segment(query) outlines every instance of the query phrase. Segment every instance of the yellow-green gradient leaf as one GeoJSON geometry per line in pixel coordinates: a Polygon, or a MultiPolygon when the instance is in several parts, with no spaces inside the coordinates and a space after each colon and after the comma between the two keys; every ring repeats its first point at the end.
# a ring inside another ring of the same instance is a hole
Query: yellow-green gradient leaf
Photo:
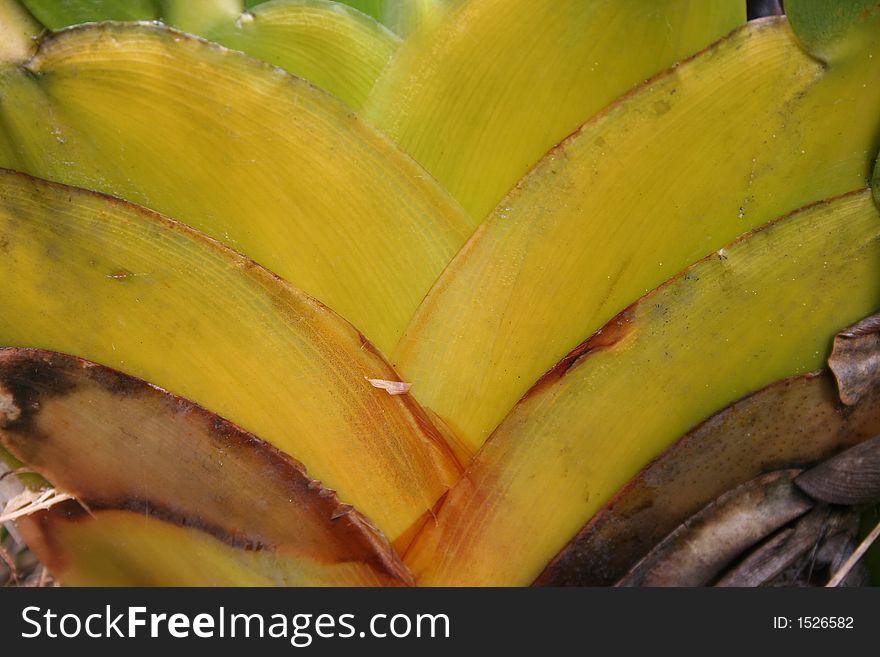
{"type": "Polygon", "coordinates": [[[419,583],[431,585],[528,585],[604,503],[646,464],[702,419],[746,394],[787,376],[813,371],[821,366],[836,332],[873,311],[880,303],[880,215],[867,189],[809,207],[727,246],[723,253],[709,256],[634,304],[551,370],[517,405],[474,458],[467,472],[436,511],[436,522],[428,522],[404,558],[419,583]]]}
{"type": "Polygon", "coordinates": [[[399,44],[399,38],[372,18],[358,11],[328,0],[277,0],[261,4],[247,12],[241,12],[241,2],[232,3],[232,11],[203,26],[200,21],[204,18],[200,5],[188,0],[165,2],[164,18],[169,24],[278,66],[305,79],[332,94],[354,109],[361,107],[380,73],[399,44]]]}
{"type": "Polygon", "coordinates": [[[150,20],[158,19],[160,14],[160,0],[19,0],[43,25],[52,30],[57,30],[65,27],[82,23],[112,20],[123,21],[150,20]]]}
{"type": "Polygon", "coordinates": [[[476,450],[527,388],[562,356],[634,300],[680,270],[739,235],[802,205],[866,185],[880,134],[880,37],[856,59],[827,67],[802,51],[784,19],[767,19],[742,28],[693,59],[652,80],[596,118],[547,155],[490,216],[446,270],[423,303],[391,359],[420,401],[445,419],[471,448],[476,450]]]}
{"type": "Polygon", "coordinates": [[[161,20],[169,25],[260,59],[305,79],[332,94],[354,109],[360,108],[378,76],[399,44],[401,39],[371,16],[331,0],[275,0],[246,11],[243,0],[158,0],[140,5],[117,0],[49,4],[32,0],[33,10],[53,30],[82,23],[110,20],[161,20]]]}
{"type": "Polygon", "coordinates": [[[734,0],[617,0],[563,0],[537,3],[532,0],[473,0],[456,4],[439,22],[407,39],[377,83],[365,109],[365,117],[388,134],[443,184],[471,215],[475,226],[542,155],[590,116],[637,83],[712,42],[745,20],[745,3],[734,0]]]}
{"type": "MultiPolygon", "coordinates": [[[[135,512],[140,524],[147,516],[189,529],[184,535],[205,533],[239,553],[243,578],[256,575],[290,585],[401,585],[411,579],[385,538],[357,513],[307,474],[302,465],[247,432],[189,402],[122,373],[66,355],[36,350],[0,348],[0,443],[59,489],[74,496],[90,510],[121,509],[135,512]],[[246,551],[262,553],[257,559],[246,551]]],[[[189,546],[170,536],[163,542],[149,538],[158,548],[150,562],[158,574],[176,554],[189,552],[189,546]]],[[[198,569],[186,583],[212,584],[225,575],[225,567],[216,576],[198,569]]],[[[40,540],[35,546],[49,551],[38,555],[50,564],[57,560],[51,546],[40,540]]],[[[95,573],[92,584],[101,584],[118,573],[109,565],[105,573],[95,573]]],[[[119,544],[145,544],[123,531],[118,537],[119,544]]],[[[137,569],[122,574],[137,583],[137,569]]],[[[101,523],[87,524],[98,535],[101,523]]],[[[103,555],[107,565],[117,559],[103,555]]],[[[206,537],[199,539],[205,546],[212,542],[206,537]]],[[[158,534],[175,532],[159,528],[158,534]]],[[[70,544],[60,550],[76,550],[70,544]]]]}
{"type": "Polygon", "coordinates": [[[366,378],[396,379],[395,371],[354,328],[323,306],[256,264],[192,230],[139,207],[92,193],[5,172],[0,174],[0,334],[1,345],[39,348],[77,355],[144,379],[197,403],[247,429],[305,464],[310,474],[338,492],[343,501],[355,505],[393,540],[407,529],[458,476],[458,466],[427,417],[408,395],[392,396],[371,386],[366,378]]]}
{"type": "MultiPolygon", "coordinates": [[[[350,6],[371,17],[383,24],[402,37],[406,37],[436,15],[445,6],[451,4],[454,0],[339,0],[338,4],[350,6]]],[[[267,3],[263,0],[245,0],[245,5],[249,7],[257,7],[267,3]]]]}
{"type": "Polygon", "coordinates": [[[423,170],[336,100],[303,81],[246,56],[157,25],[109,23],[69,29],[48,38],[26,67],[0,70],[0,128],[14,148],[0,152],[0,165],[52,180],[105,192],[163,212],[208,234],[257,260],[353,322],[382,350],[390,350],[434,280],[467,236],[465,213],[423,170]]]}
{"type": "Polygon", "coordinates": [[[457,0],[340,0],[341,3],[355,8],[362,12],[371,16],[385,25],[401,36],[405,38],[436,16],[448,5],[457,0]]]}
{"type": "Polygon", "coordinates": [[[880,5],[874,0],[848,0],[844,3],[837,0],[787,0],[785,7],[786,14],[803,46],[816,57],[827,63],[835,63],[854,57],[859,57],[867,44],[874,42],[877,38],[876,22],[880,16],[880,5]]]}

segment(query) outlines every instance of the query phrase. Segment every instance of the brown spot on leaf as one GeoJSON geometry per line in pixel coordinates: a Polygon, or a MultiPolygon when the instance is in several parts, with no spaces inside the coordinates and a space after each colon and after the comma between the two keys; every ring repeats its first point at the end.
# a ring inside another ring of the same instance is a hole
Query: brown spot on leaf
{"type": "Polygon", "coordinates": [[[668,112],[671,108],[670,104],[664,100],[658,100],[653,103],[653,109],[656,115],[660,116],[668,112]]]}
{"type": "Polygon", "coordinates": [[[165,522],[186,528],[192,528],[211,535],[229,546],[241,549],[259,551],[273,548],[238,531],[233,531],[211,522],[202,517],[185,514],[165,506],[156,500],[131,497],[112,501],[83,499],[86,507],[94,511],[105,510],[121,510],[134,512],[144,517],[152,517],[165,522]]]}
{"type": "Polygon", "coordinates": [[[113,369],[101,366],[86,367],[88,378],[100,386],[100,387],[114,395],[122,397],[136,394],[142,387],[145,384],[140,380],[113,369]]]}
{"type": "Polygon", "coordinates": [[[4,397],[8,412],[4,413],[2,426],[6,429],[19,431],[31,426],[35,415],[39,410],[43,399],[69,394],[76,389],[76,384],[67,374],[63,367],[55,367],[60,361],[58,356],[49,352],[28,349],[2,348],[0,352],[0,383],[4,391],[4,397]],[[18,412],[12,412],[13,406],[18,412]]]}
{"type": "Polygon", "coordinates": [[[522,399],[526,399],[561,379],[582,359],[594,352],[614,347],[632,332],[635,304],[619,313],[594,334],[571,351],[541,377],[526,393],[522,399]]]}

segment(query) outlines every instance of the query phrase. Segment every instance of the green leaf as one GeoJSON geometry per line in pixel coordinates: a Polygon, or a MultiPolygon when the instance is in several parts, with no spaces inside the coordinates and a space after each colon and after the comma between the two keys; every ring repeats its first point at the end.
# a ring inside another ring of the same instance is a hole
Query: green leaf
{"type": "Polygon", "coordinates": [[[821,60],[834,65],[850,59],[866,56],[866,44],[876,43],[880,36],[880,3],[874,0],[785,0],[786,14],[799,40],[806,50],[821,60]]]}
{"type": "Polygon", "coordinates": [[[44,25],[53,31],[66,27],[83,23],[110,20],[126,21],[143,20],[157,20],[160,15],[160,0],[20,0],[23,5],[44,25]]]}
{"type": "MultiPolygon", "coordinates": [[[[374,18],[400,36],[405,38],[433,17],[447,5],[451,4],[452,0],[340,0],[331,4],[346,5],[374,18]]],[[[246,0],[245,5],[249,8],[274,3],[269,3],[264,0],[246,0]]]]}

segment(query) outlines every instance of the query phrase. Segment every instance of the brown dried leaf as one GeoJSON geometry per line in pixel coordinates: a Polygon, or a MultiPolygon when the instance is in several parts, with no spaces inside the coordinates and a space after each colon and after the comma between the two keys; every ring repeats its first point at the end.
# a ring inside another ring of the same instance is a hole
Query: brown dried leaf
{"type": "Polygon", "coordinates": [[[0,544],[0,559],[5,565],[8,571],[10,580],[11,579],[14,584],[18,581],[18,574],[14,558],[2,544],[0,544]]]}
{"type": "Polygon", "coordinates": [[[880,502],[880,435],[826,460],[801,475],[794,481],[799,488],[815,499],[834,504],[847,505],[874,504],[880,502]]]}
{"type": "Polygon", "coordinates": [[[861,559],[870,547],[880,536],[880,523],[878,523],[859,545],[855,548],[845,561],[830,579],[826,586],[829,587],[846,586],[851,585],[851,580],[860,578],[867,581],[867,569],[864,563],[861,559]]]}
{"type": "Polygon", "coordinates": [[[686,521],[662,541],[618,582],[617,586],[702,586],[712,582],[722,570],[744,551],[787,523],[803,514],[813,506],[812,502],[793,485],[792,480],[799,474],[799,470],[785,470],[762,475],[726,493],[686,521]]]}
{"type": "Polygon", "coordinates": [[[828,364],[837,381],[841,401],[847,405],[854,405],[875,385],[880,373],[880,314],[874,314],[838,334],[834,340],[832,352],[828,360],[828,364]]]}
{"type": "Polygon", "coordinates": [[[825,505],[819,505],[800,519],[794,526],[778,532],[752,551],[738,564],[722,576],[715,585],[721,587],[755,587],[770,583],[806,554],[816,552],[816,562],[826,564],[837,557],[841,547],[839,539],[848,540],[858,528],[858,516],[849,511],[833,510],[825,505]],[[826,542],[826,537],[835,539],[832,543],[826,542]]]}
{"type": "MultiPolygon", "coordinates": [[[[0,391],[6,391],[5,413],[0,413],[0,445],[60,489],[72,495],[94,513],[84,513],[75,503],[64,504],[19,519],[19,527],[30,547],[61,581],[106,581],[88,578],[114,574],[102,565],[115,555],[121,564],[134,564],[144,551],[134,539],[150,519],[154,538],[160,531],[168,540],[148,549],[163,551],[152,570],[121,569],[131,580],[105,580],[132,585],[157,582],[176,583],[160,577],[177,562],[178,572],[187,575],[188,559],[200,559],[183,548],[207,550],[229,569],[223,582],[239,581],[239,569],[289,585],[402,585],[411,583],[411,577],[386,539],[369,521],[309,475],[302,464],[246,431],[199,406],[128,375],[75,357],[40,350],[0,348],[0,391]]],[[[192,577],[186,583],[207,583],[192,577]]],[[[40,498],[34,504],[45,505],[48,500],[40,498]]]]}
{"type": "Polygon", "coordinates": [[[861,404],[846,408],[839,403],[835,381],[829,372],[785,379],[738,401],[700,424],[649,465],[611,500],[552,561],[535,583],[552,586],[606,586],[617,581],[656,544],[694,513],[726,491],[768,470],[809,466],[849,447],[880,433],[880,386],[875,386],[861,404]]]}

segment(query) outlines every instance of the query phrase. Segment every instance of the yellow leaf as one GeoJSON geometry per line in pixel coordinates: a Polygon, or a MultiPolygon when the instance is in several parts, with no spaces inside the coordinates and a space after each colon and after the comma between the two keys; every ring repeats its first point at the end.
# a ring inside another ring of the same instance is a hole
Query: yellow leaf
{"type": "Polygon", "coordinates": [[[880,214],[867,189],[809,207],[725,247],[725,255],[711,255],[635,303],[545,375],[517,405],[475,457],[461,481],[449,492],[436,514],[436,523],[427,522],[404,559],[420,583],[432,585],[523,585],[531,583],[549,561],[617,490],[683,433],[716,410],[776,380],[820,367],[835,332],[872,312],[880,303],[880,214]]]}
{"type": "Polygon", "coordinates": [[[364,109],[364,117],[392,137],[459,200],[477,224],[546,151],[609,102],[643,80],[710,43],[745,20],[745,4],[736,0],[555,0],[482,0],[454,3],[436,24],[407,38],[379,80],[364,109]]]}
{"type": "Polygon", "coordinates": [[[231,545],[208,533],[140,513],[115,509],[84,512],[72,502],[18,522],[28,544],[63,585],[71,586],[316,586],[338,586],[401,585],[399,580],[378,577],[357,563],[314,564],[274,550],[246,550],[231,545]]]}
{"type": "Polygon", "coordinates": [[[332,94],[356,110],[361,107],[380,73],[400,43],[400,39],[369,16],[328,0],[279,0],[259,5],[243,13],[240,2],[233,2],[225,13],[218,7],[219,17],[191,0],[167,0],[164,4],[164,19],[169,24],[278,66],[305,79],[332,94]]]}
{"type": "Polygon", "coordinates": [[[491,215],[446,270],[423,303],[391,358],[419,401],[444,418],[470,448],[475,451],[529,386],[562,356],[634,300],[690,264],[743,233],[802,205],[866,185],[878,144],[880,107],[880,37],[857,60],[826,68],[801,50],[784,19],[771,19],[750,24],[689,61],[652,80],[590,122],[544,158],[491,215]]]}
{"type": "Polygon", "coordinates": [[[146,380],[200,404],[247,429],[304,463],[312,476],[338,491],[343,501],[354,504],[393,540],[415,522],[458,476],[459,466],[424,412],[408,395],[393,396],[372,387],[365,377],[391,380],[398,378],[386,361],[354,328],[320,304],[247,259],[192,230],[139,207],[88,192],[4,172],[0,174],[0,301],[0,345],[42,348],[81,356],[146,380]]]}
{"type": "Polygon", "coordinates": [[[130,24],[92,24],[50,35],[27,66],[0,69],[0,165],[44,178],[112,194],[174,217],[245,253],[352,321],[382,350],[391,349],[427,290],[469,233],[464,212],[419,167],[337,101],[307,83],[243,55],[156,25],[130,24]]]}

